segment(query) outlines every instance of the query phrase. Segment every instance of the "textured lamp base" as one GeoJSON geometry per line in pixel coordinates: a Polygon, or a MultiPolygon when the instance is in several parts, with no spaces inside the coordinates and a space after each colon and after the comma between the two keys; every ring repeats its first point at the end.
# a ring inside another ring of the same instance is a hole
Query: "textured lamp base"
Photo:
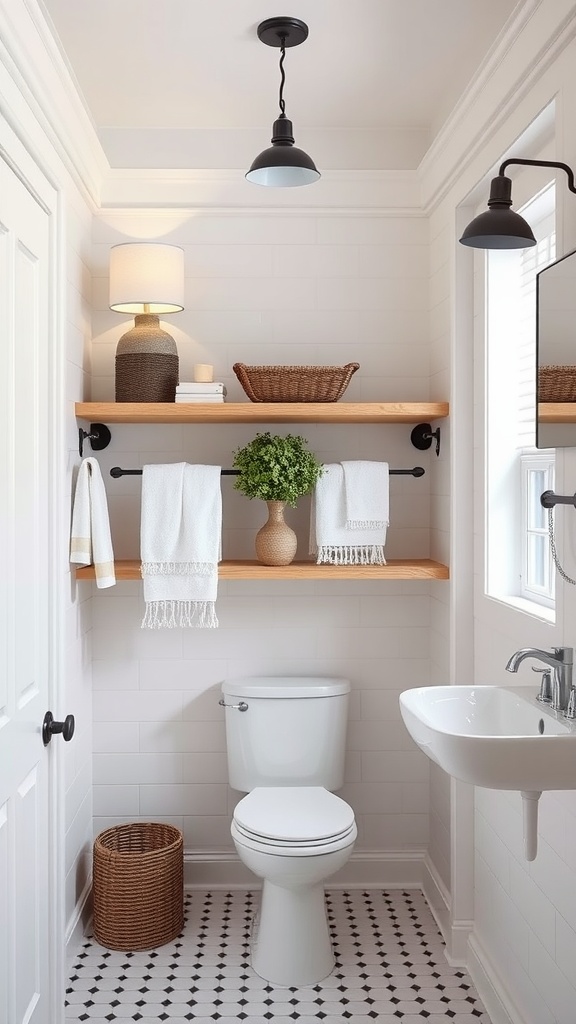
{"type": "Polygon", "coordinates": [[[163,403],[175,401],[175,391],[178,381],[178,356],[149,353],[116,355],[116,375],[115,398],[116,402],[158,402],[163,403]]]}
{"type": "Polygon", "coordinates": [[[151,314],[140,314],[135,317],[135,326],[121,337],[116,350],[115,373],[115,401],[120,402],[174,402],[179,372],[179,362],[176,344],[173,338],[159,326],[159,318],[151,314]]]}

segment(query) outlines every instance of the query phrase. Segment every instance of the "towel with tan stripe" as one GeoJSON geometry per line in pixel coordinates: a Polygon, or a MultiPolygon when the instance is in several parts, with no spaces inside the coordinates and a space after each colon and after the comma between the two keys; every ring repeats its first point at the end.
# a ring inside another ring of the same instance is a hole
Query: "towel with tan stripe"
{"type": "Polygon", "coordinates": [[[106,588],[115,585],[114,558],[110,529],[106,493],[99,465],[95,458],[90,457],[83,460],[79,469],[74,498],[71,533],[70,562],[84,566],[93,564],[95,569],[96,584],[98,588],[106,588]]]}

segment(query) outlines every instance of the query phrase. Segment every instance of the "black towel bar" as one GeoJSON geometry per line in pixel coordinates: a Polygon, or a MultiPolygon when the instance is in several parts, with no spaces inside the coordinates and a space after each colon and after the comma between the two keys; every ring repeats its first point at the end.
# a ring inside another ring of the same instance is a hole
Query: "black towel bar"
{"type": "MultiPolygon", "coordinates": [[[[408,475],[416,477],[420,477],[424,475],[425,471],[423,467],[417,467],[410,469],[390,469],[390,475],[408,475]]],[[[114,478],[118,478],[127,475],[142,475],[142,469],[123,469],[119,467],[112,467],[109,474],[114,478]]],[[[235,476],[240,474],[240,470],[230,469],[221,469],[221,475],[228,476],[235,476]]]]}

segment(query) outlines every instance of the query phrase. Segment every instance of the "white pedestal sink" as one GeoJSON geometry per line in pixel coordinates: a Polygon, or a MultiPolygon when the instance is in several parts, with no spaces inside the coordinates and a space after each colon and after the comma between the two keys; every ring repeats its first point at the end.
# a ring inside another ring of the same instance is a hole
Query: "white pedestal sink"
{"type": "Polygon", "coordinates": [[[471,784],[494,789],[519,790],[523,797],[525,854],[531,861],[536,856],[537,802],[543,790],[576,789],[576,722],[568,720],[520,689],[491,686],[432,686],[406,690],[400,696],[401,714],[409,733],[424,753],[454,777],[471,784]]]}

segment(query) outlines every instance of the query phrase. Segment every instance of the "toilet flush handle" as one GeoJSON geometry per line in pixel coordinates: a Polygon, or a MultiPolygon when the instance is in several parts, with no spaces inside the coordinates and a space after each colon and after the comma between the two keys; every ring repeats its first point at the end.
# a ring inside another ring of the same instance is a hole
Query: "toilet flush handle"
{"type": "Polygon", "coordinates": [[[241,712],[247,711],[249,706],[247,702],[241,701],[237,704],[227,704],[223,697],[219,701],[220,706],[238,710],[241,712]]]}

